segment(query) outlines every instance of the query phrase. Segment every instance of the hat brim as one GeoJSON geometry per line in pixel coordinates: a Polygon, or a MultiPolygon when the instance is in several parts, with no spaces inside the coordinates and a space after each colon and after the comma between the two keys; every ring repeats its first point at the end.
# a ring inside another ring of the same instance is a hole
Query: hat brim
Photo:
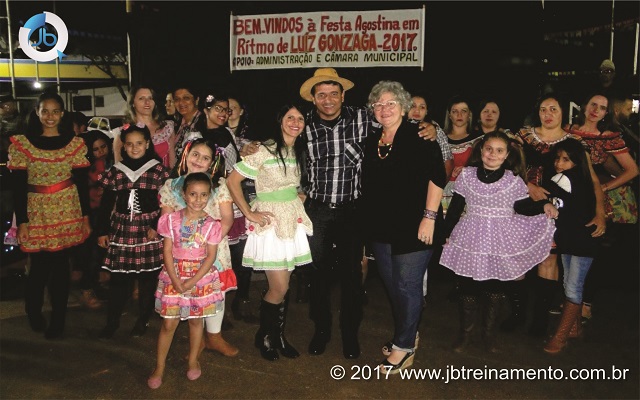
{"type": "Polygon", "coordinates": [[[342,85],[344,91],[348,90],[354,87],[354,83],[347,79],[339,77],[327,75],[319,75],[317,76],[313,76],[303,83],[300,89],[300,94],[303,99],[309,101],[313,101],[313,97],[311,94],[311,89],[317,84],[321,82],[331,81],[336,82],[342,85]]]}

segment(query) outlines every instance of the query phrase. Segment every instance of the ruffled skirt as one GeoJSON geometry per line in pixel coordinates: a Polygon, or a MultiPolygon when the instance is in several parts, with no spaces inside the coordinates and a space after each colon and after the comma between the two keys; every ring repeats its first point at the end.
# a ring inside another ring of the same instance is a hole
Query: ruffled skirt
{"type": "Polygon", "coordinates": [[[469,277],[478,281],[497,279],[503,281],[513,280],[521,276],[548,257],[551,249],[555,227],[553,220],[548,219],[544,214],[535,216],[525,216],[516,214],[508,217],[480,217],[476,215],[467,213],[465,217],[461,218],[450,236],[448,243],[444,245],[442,254],[440,258],[440,264],[450,269],[459,276],[469,277]]]}
{"type": "Polygon", "coordinates": [[[300,222],[297,227],[293,238],[289,239],[282,239],[277,236],[273,227],[258,234],[250,229],[244,251],[242,262],[243,266],[252,268],[255,270],[286,270],[293,271],[296,266],[308,264],[312,261],[310,249],[305,226],[300,222]]]}
{"type": "MultiPolygon", "coordinates": [[[[165,267],[161,271],[155,296],[155,310],[162,318],[179,318],[183,320],[194,318],[203,318],[211,316],[222,310],[224,298],[221,288],[220,275],[214,265],[197,283],[191,290],[181,294],[175,290],[165,267]]],[[[175,273],[183,281],[195,276],[204,260],[174,260],[175,273]]]]}
{"type": "Polygon", "coordinates": [[[152,226],[160,211],[150,213],[134,214],[132,218],[129,214],[114,212],[111,218],[111,227],[109,237],[109,245],[102,268],[112,272],[127,273],[135,273],[160,270],[163,260],[163,241],[161,237],[151,241],[147,240],[147,232],[152,226]]]}

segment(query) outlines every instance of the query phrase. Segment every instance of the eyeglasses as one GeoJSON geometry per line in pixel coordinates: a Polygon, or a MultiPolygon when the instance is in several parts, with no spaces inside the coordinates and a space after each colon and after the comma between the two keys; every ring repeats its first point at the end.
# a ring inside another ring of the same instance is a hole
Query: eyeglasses
{"type": "Polygon", "coordinates": [[[611,69],[604,69],[600,70],[600,73],[603,74],[609,74],[615,72],[615,70],[611,69]]]}
{"type": "Polygon", "coordinates": [[[395,100],[391,100],[384,103],[374,103],[370,106],[376,111],[379,111],[383,109],[391,109],[395,107],[395,106],[399,104],[399,102],[395,100]]]}
{"type": "Polygon", "coordinates": [[[221,112],[227,113],[229,115],[231,115],[233,111],[229,108],[225,108],[218,105],[215,105],[210,108],[213,108],[216,112],[220,113],[221,112]]]}

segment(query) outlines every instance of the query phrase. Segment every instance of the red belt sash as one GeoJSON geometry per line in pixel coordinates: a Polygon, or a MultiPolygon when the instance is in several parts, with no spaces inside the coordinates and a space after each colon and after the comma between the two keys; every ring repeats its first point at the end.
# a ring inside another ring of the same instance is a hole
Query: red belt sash
{"type": "Polygon", "coordinates": [[[74,184],[73,179],[67,179],[52,185],[34,185],[28,184],[28,191],[33,193],[50,194],[58,192],[74,184]]]}

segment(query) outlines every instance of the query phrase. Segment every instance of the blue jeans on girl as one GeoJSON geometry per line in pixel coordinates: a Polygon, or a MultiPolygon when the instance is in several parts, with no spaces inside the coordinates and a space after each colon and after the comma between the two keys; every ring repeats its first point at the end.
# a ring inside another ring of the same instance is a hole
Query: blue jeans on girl
{"type": "Polygon", "coordinates": [[[575,304],[581,304],[584,284],[587,275],[594,258],[588,257],[575,256],[568,254],[561,254],[561,256],[564,272],[564,280],[565,296],[567,300],[575,304]]]}

